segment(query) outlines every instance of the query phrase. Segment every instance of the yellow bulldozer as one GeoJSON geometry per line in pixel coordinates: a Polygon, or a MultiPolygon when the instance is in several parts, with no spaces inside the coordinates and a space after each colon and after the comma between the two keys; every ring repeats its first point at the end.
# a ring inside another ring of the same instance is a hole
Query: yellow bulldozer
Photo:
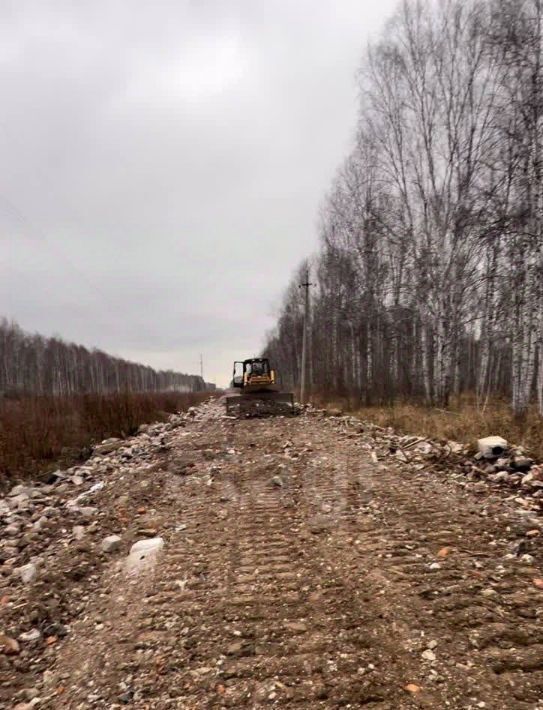
{"type": "Polygon", "coordinates": [[[276,371],[272,369],[267,358],[251,358],[241,361],[235,361],[234,366],[230,392],[226,395],[226,411],[228,415],[233,413],[248,416],[262,416],[267,414],[290,413],[294,412],[294,399],[292,393],[281,392],[278,385],[278,379],[276,371]]]}

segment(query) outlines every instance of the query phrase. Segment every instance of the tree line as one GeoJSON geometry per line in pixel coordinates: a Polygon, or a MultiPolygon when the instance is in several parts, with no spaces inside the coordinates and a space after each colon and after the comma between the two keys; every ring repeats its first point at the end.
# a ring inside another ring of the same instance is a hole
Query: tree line
{"type": "Polygon", "coordinates": [[[24,332],[17,324],[0,318],[0,396],[11,395],[66,395],[91,393],[142,392],[198,392],[210,388],[201,377],[169,371],[156,371],[151,367],[117,358],[99,350],[89,350],[83,346],[65,342],[57,337],[50,338],[24,332]]]}
{"type": "MultiPolygon", "coordinates": [[[[381,37],[368,48],[358,73],[359,105],[356,138],[325,199],[320,220],[320,249],[310,261],[315,285],[312,295],[310,379],[320,390],[354,396],[364,403],[391,402],[398,398],[420,399],[432,405],[447,406],[452,395],[475,391],[481,406],[493,395],[509,396],[514,413],[521,416],[535,397],[543,414],[543,123],[542,0],[414,0],[405,2],[386,25],[381,37]]],[[[288,287],[275,329],[269,335],[265,349],[291,385],[299,382],[303,295],[298,287],[307,264],[303,265],[288,287]]]]}

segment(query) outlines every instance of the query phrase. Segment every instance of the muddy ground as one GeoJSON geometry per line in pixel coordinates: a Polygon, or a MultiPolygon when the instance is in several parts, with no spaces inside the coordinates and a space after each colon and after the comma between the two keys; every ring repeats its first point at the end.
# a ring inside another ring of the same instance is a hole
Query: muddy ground
{"type": "Polygon", "coordinates": [[[410,466],[380,452],[374,433],[348,419],[313,413],[292,417],[243,420],[226,419],[217,402],[133,438],[112,452],[95,455],[75,485],[86,494],[76,504],[70,487],[57,494],[54,483],[43,492],[50,515],[34,509],[31,520],[47,518],[36,534],[3,559],[0,595],[0,647],[0,708],[258,708],[485,708],[494,710],[543,708],[543,594],[540,516],[518,500],[493,489],[469,486],[458,472],[410,466]],[[140,569],[126,571],[125,559],[133,542],[159,536],[165,541],[161,552],[140,569]],[[24,584],[14,566],[14,554],[20,563],[36,563],[35,578],[24,584]],[[102,551],[103,538],[116,533],[120,538],[109,552],[102,551]]]}

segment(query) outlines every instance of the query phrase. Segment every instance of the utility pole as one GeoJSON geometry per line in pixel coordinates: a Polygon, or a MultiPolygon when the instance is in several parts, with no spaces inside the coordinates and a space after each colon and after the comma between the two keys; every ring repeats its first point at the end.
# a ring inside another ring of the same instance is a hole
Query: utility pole
{"type": "Polygon", "coordinates": [[[304,288],[304,309],[303,332],[302,348],[301,371],[301,389],[300,394],[301,404],[306,404],[306,379],[307,361],[308,339],[308,334],[310,307],[309,288],[313,285],[309,280],[310,274],[308,266],[306,270],[304,282],[299,285],[300,288],[304,288]]]}
{"type": "Polygon", "coordinates": [[[203,354],[200,354],[200,368],[201,376],[202,380],[204,378],[203,361],[203,354]]]}

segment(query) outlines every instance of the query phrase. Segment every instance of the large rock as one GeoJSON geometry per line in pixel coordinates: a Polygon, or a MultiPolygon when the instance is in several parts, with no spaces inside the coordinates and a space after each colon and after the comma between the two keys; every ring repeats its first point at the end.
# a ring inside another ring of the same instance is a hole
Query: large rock
{"type": "Polygon", "coordinates": [[[136,574],[143,569],[155,563],[158,554],[164,546],[164,540],[160,537],[156,537],[140,540],[133,544],[125,563],[125,567],[126,571],[132,574],[136,574]]]}
{"type": "Polygon", "coordinates": [[[489,437],[485,437],[478,440],[477,445],[480,454],[487,459],[496,459],[501,457],[508,450],[508,442],[500,436],[490,436],[489,437]]]}

